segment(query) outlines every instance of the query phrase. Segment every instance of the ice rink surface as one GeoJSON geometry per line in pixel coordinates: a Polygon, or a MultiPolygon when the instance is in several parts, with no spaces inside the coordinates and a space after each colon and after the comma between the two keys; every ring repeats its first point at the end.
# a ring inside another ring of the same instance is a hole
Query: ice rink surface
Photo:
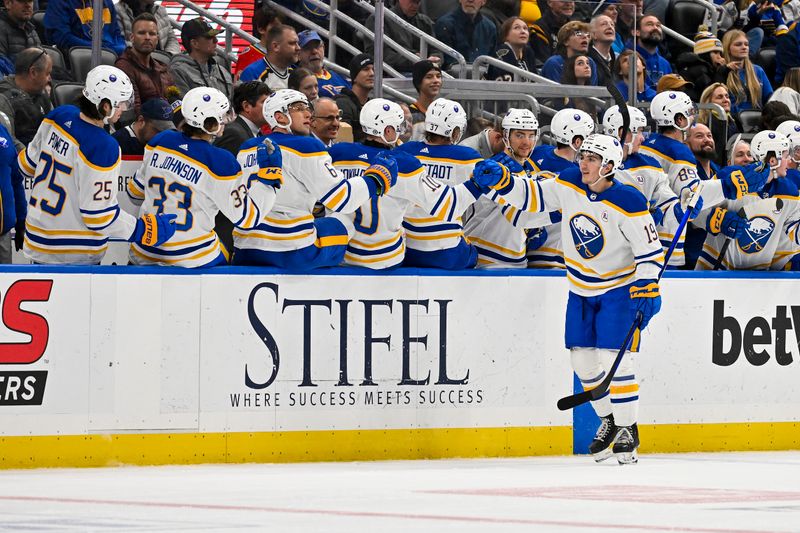
{"type": "Polygon", "coordinates": [[[0,531],[210,531],[395,532],[428,531],[489,532],[523,531],[564,532],[660,532],[664,531],[756,533],[800,531],[800,452],[644,455],[638,465],[620,467],[613,458],[599,465],[587,457],[342,463],[218,465],[0,471],[0,531]]]}

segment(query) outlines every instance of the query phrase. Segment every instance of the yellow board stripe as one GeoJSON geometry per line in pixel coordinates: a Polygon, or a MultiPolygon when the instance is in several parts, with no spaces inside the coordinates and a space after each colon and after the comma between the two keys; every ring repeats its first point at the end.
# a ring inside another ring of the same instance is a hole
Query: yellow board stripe
{"type": "Polygon", "coordinates": [[[126,464],[144,465],[260,462],[277,463],[323,461],[353,461],[399,459],[425,459],[465,457],[521,457],[535,455],[567,455],[572,453],[572,429],[568,426],[540,427],[352,430],[225,433],[176,433],[0,437],[0,468],[81,467],[115,466],[126,464]]]}

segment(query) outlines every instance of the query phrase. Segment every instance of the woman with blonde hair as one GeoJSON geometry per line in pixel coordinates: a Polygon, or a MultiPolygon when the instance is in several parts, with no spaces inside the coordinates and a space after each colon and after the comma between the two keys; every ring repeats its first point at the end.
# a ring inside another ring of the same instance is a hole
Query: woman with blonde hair
{"type": "Polygon", "coordinates": [[[705,124],[713,131],[715,131],[715,126],[727,118],[727,125],[726,138],[729,138],[739,133],[740,129],[734,118],[731,114],[731,101],[728,87],[722,83],[713,83],[704,89],[698,102],[702,104],[711,103],[719,105],[725,112],[725,117],[719,115],[718,111],[707,109],[700,109],[698,113],[697,122],[705,124]]]}
{"type": "Polygon", "coordinates": [[[800,67],[796,67],[790,69],[786,74],[783,83],[773,94],[769,101],[779,101],[786,104],[793,115],[800,115],[800,67]]]}
{"type": "Polygon", "coordinates": [[[761,109],[771,96],[773,91],[770,81],[761,67],[752,63],[749,57],[749,44],[746,34],[740,30],[729,30],[723,37],[722,41],[727,71],[726,84],[731,94],[732,104],[732,112],[735,114],[742,110],[761,109]]]}

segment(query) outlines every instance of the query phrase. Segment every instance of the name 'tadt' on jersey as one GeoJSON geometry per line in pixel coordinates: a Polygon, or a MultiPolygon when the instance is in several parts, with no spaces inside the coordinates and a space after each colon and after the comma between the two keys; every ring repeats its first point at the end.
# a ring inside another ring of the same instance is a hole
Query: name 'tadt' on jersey
{"type": "Polygon", "coordinates": [[[658,277],[664,256],[657,232],[645,198],[635,188],[624,185],[615,180],[611,187],[602,193],[595,193],[582,183],[580,170],[576,168],[565,169],[556,179],[540,180],[532,178],[514,180],[511,189],[501,197],[518,208],[533,213],[561,210],[563,216],[561,224],[565,263],[572,291],[583,296],[595,296],[640,279],[654,279],[658,277]]]}
{"type": "MultiPolygon", "coordinates": [[[[234,229],[234,247],[241,249],[251,249],[273,251],[293,251],[313,245],[318,240],[313,213],[315,204],[319,201],[332,213],[351,213],[370,200],[371,193],[364,179],[349,180],[333,166],[331,158],[324,145],[317,138],[281,133],[272,133],[268,137],[276,147],[280,147],[283,163],[283,184],[278,191],[271,211],[261,218],[257,226],[251,229],[234,229]]],[[[263,136],[245,141],[237,157],[244,166],[243,173],[248,174],[253,171],[254,158],[250,157],[258,145],[263,142],[263,136]]],[[[347,227],[349,223],[345,217],[338,217],[347,227]]],[[[351,224],[347,229],[351,237],[354,230],[351,224]]]]}
{"type": "MultiPolygon", "coordinates": [[[[452,187],[427,176],[426,169],[416,157],[400,151],[394,151],[392,155],[398,163],[398,180],[386,196],[373,198],[352,214],[356,235],[350,240],[345,257],[345,263],[377,269],[390,267],[401,263],[404,256],[405,246],[403,223],[404,217],[409,209],[415,206],[431,217],[443,223],[451,223],[458,220],[461,215],[481,194],[476,188],[470,189],[465,182],[452,187]]],[[[386,149],[377,146],[353,143],[337,143],[329,149],[335,167],[349,178],[360,177],[376,155],[386,149]]]]}
{"type": "MultiPolygon", "coordinates": [[[[413,155],[425,166],[428,178],[438,180],[447,185],[454,186],[462,183],[469,179],[476,163],[482,159],[478,152],[469,147],[457,145],[431,145],[416,141],[399,146],[395,149],[413,155]]],[[[436,217],[432,217],[429,212],[419,206],[414,206],[407,212],[404,224],[408,248],[424,252],[450,249],[458,246],[464,236],[461,217],[449,218],[447,222],[436,217]]],[[[454,212],[461,208],[456,201],[448,207],[454,212]]]]}
{"type": "Polygon", "coordinates": [[[136,222],[132,216],[121,210],[117,202],[117,182],[119,175],[120,151],[118,143],[101,128],[81,119],[79,109],[73,106],[60,106],[47,115],[28,147],[19,153],[17,161],[21,172],[33,181],[29,203],[23,252],[27,258],[39,263],[78,264],[99,264],[106,252],[108,238],[127,240],[133,232],[136,222]]]}
{"type": "Polygon", "coordinates": [[[252,192],[247,189],[247,179],[233,155],[200,139],[193,139],[178,131],[165,131],[155,136],[147,145],[142,165],[128,184],[128,194],[135,201],[143,201],[139,214],[163,213],[176,215],[176,235],[160,247],[145,246],[137,243],[132,245],[130,257],[133,264],[175,265],[185,267],[198,267],[223,264],[227,261],[227,255],[214,230],[216,214],[220,211],[238,227],[254,227],[261,215],[261,208],[268,210],[274,195],[274,189],[261,183],[254,183],[252,192]]]}

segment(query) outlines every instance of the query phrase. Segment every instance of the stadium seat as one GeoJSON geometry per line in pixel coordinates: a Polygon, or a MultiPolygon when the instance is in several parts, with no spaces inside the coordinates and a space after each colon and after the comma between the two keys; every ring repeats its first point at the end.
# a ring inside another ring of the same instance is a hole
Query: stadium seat
{"type": "Polygon", "coordinates": [[[43,9],[38,11],[34,12],[31,20],[39,37],[41,42],[46,42],[45,35],[44,22],[45,12],[43,9]]]}
{"type": "Polygon", "coordinates": [[[757,133],[761,118],[761,112],[757,110],[746,110],[740,112],[738,115],[742,128],[742,133],[757,133]]]}
{"type": "Polygon", "coordinates": [[[754,62],[763,68],[768,78],[774,84],[777,61],[776,54],[776,49],[772,47],[768,47],[760,49],[754,62]]]}
{"type": "MultiPolygon", "coordinates": [[[[670,4],[667,13],[667,17],[666,26],[692,40],[696,34],[699,26],[703,24],[706,11],[702,5],[690,0],[670,0],[670,4]]],[[[672,57],[676,58],[681,52],[692,51],[692,49],[678,42],[674,39],[666,38],[672,57]]]]}
{"type": "Polygon", "coordinates": [[[156,50],[151,53],[151,57],[156,60],[161,62],[169,66],[172,56],[164,51],[156,50]]]}
{"type": "Polygon", "coordinates": [[[74,104],[80,95],[84,84],[67,82],[55,85],[52,90],[52,100],[55,107],[68,104],[74,104]]]}
{"type": "Polygon", "coordinates": [[[53,67],[56,68],[66,69],[65,61],[63,55],[60,50],[52,46],[42,45],[41,47],[47,54],[52,59],[53,67]]]}
{"type": "MultiPolygon", "coordinates": [[[[87,75],[91,68],[91,48],[87,47],[72,47],[69,52],[69,60],[72,72],[76,80],[81,82],[85,81],[87,75]]],[[[111,65],[113,66],[117,58],[115,53],[104,48],[101,52],[101,59],[100,64],[111,65]]]]}

